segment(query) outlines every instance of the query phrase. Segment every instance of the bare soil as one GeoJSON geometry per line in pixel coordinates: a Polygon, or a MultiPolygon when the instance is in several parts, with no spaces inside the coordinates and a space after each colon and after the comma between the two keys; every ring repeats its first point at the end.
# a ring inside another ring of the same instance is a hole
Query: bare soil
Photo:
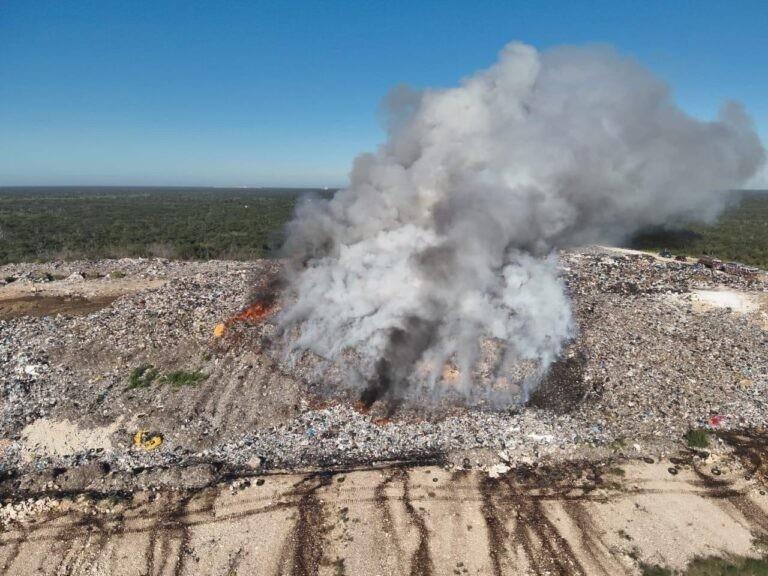
{"type": "Polygon", "coordinates": [[[768,534],[768,497],[762,485],[736,459],[711,464],[684,454],[672,461],[603,461],[517,468],[494,480],[483,471],[401,466],[303,474],[275,474],[246,478],[196,491],[161,491],[97,497],[77,493],[57,501],[56,506],[0,533],[0,565],[4,574],[132,575],[367,574],[471,574],[604,575],[639,574],[641,564],[682,569],[696,557],[761,557],[760,543],[768,534]]]}
{"type": "Polygon", "coordinates": [[[60,314],[71,316],[83,316],[104,308],[117,299],[118,295],[99,296],[88,298],[80,296],[57,296],[32,295],[0,300],[0,320],[8,320],[25,316],[40,317],[49,316],[60,314]]]}

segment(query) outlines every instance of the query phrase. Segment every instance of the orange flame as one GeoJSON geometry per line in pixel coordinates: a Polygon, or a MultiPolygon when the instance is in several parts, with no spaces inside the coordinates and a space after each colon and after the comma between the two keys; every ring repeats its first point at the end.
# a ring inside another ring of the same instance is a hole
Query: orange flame
{"type": "Polygon", "coordinates": [[[262,320],[271,312],[273,307],[262,302],[255,302],[241,311],[231,319],[230,323],[239,322],[255,323],[262,320]]]}
{"type": "Polygon", "coordinates": [[[218,338],[223,336],[232,324],[239,322],[243,322],[251,324],[257,324],[274,311],[274,304],[266,303],[262,301],[258,301],[251,304],[226,321],[215,326],[213,332],[214,337],[218,338]]]}

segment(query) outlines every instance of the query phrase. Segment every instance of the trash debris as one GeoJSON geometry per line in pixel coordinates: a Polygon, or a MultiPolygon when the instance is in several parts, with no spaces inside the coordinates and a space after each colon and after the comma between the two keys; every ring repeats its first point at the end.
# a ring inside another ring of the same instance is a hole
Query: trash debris
{"type": "Polygon", "coordinates": [[[231,325],[240,322],[250,323],[251,324],[260,322],[268,316],[274,311],[274,305],[266,302],[256,301],[246,307],[226,321],[219,323],[214,327],[213,334],[215,338],[219,338],[223,337],[231,325]]]}
{"type": "Polygon", "coordinates": [[[721,415],[717,414],[719,415],[714,415],[709,418],[709,425],[714,428],[720,427],[724,423],[726,419],[725,416],[721,415]]]}
{"type": "MultiPolygon", "coordinates": [[[[248,309],[254,283],[280,275],[280,260],[187,262],[147,259],[0,265],[0,278],[17,278],[8,288],[52,285],[43,271],[64,278],[79,271],[89,278],[104,274],[103,280],[56,284],[72,290],[111,285],[107,274],[118,268],[127,275],[119,283],[148,281],[153,287],[128,294],[85,316],[26,317],[0,321],[0,437],[13,438],[38,418],[67,419],[85,430],[124,417],[126,422],[140,422],[124,433],[127,439],[140,427],[138,441],[97,456],[83,453],[48,460],[38,465],[69,470],[90,461],[106,462],[114,472],[157,467],[222,465],[236,470],[304,469],[331,464],[339,467],[374,462],[444,458],[466,468],[480,467],[489,454],[505,466],[532,464],[547,459],[573,458],[618,449],[630,457],[654,456],[679,450],[689,429],[768,428],[768,369],[764,328],[750,316],[733,314],[721,308],[696,309],[691,300],[695,291],[729,291],[760,296],[768,291],[766,277],[715,272],[693,261],[660,260],[652,256],[592,247],[558,253],[563,280],[567,285],[578,330],[563,356],[569,358],[583,354],[584,362],[552,391],[560,397],[533,407],[522,404],[511,411],[484,397],[479,409],[460,400],[445,407],[405,402],[396,407],[373,405],[365,414],[355,410],[347,388],[335,389],[329,379],[318,380],[305,354],[288,366],[270,339],[277,331],[273,313],[256,310],[236,326],[238,338],[211,338],[217,324],[248,309]],[[209,378],[174,394],[174,384],[193,383],[193,378],[162,379],[170,367],[194,371],[209,378]],[[133,369],[146,365],[137,382],[148,383],[152,365],[160,370],[149,387],[126,390],[133,369]],[[149,430],[163,430],[155,440],[149,430]]],[[[15,473],[21,468],[16,450],[0,450],[0,467],[15,473]]],[[[699,458],[701,448],[692,446],[685,454],[699,458]]],[[[129,483],[133,475],[112,474],[129,483]]],[[[712,453],[721,450],[712,434],[712,453]]]]}
{"type": "Polygon", "coordinates": [[[154,450],[160,447],[163,442],[163,438],[162,434],[155,432],[151,432],[148,430],[139,430],[134,434],[133,441],[134,446],[142,448],[145,450],[150,451],[154,450]]]}
{"type": "Polygon", "coordinates": [[[511,470],[510,466],[500,463],[492,466],[488,469],[488,476],[493,479],[497,478],[501,475],[505,474],[511,470]]]}
{"type": "Polygon", "coordinates": [[[261,458],[257,456],[252,456],[254,457],[249,458],[247,462],[246,461],[246,466],[252,470],[256,470],[261,468],[262,466],[262,460],[261,458]]]}

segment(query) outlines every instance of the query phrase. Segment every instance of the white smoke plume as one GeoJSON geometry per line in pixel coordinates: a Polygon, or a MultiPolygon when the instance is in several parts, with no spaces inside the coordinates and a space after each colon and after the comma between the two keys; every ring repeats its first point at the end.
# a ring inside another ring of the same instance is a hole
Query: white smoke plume
{"type": "Polygon", "coordinates": [[[559,48],[544,52],[514,42],[503,49],[496,64],[464,80],[458,88],[417,92],[401,88],[390,96],[389,140],[375,153],[361,155],[354,163],[349,187],[328,201],[315,199],[301,204],[288,228],[286,248],[295,265],[290,275],[289,303],[281,318],[295,351],[309,351],[345,369],[348,377],[361,383],[370,402],[383,395],[396,399],[423,388],[440,391],[448,385],[442,371],[447,362],[462,374],[452,388],[470,396],[483,342],[492,342],[500,353],[491,370],[496,381],[508,384],[511,367],[521,362],[535,365],[534,382],[558,356],[574,329],[568,299],[553,254],[557,248],[619,240],[643,227],[681,219],[712,220],[722,208],[722,192],[743,185],[762,165],[765,151],[740,105],[726,103],[716,121],[704,122],[691,118],[672,103],[667,86],[637,63],[606,48],[559,48]]]}

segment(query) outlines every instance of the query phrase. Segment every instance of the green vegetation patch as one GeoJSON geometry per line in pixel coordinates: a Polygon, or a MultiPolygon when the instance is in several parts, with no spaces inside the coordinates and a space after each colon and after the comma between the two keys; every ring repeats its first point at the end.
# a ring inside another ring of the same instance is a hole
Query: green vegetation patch
{"type": "Polygon", "coordinates": [[[768,560],[764,559],[746,558],[737,558],[727,559],[711,557],[709,558],[697,558],[690,564],[684,574],[686,576],[768,576],[768,560]]]}
{"type": "Polygon", "coordinates": [[[709,445],[709,433],[703,429],[690,429],[685,435],[685,440],[690,448],[707,448],[709,445]]]}
{"type": "MultiPolygon", "coordinates": [[[[249,189],[98,187],[0,187],[0,264],[16,262],[134,257],[159,257],[190,260],[223,259],[246,260],[273,256],[282,244],[284,224],[290,219],[297,201],[303,194],[330,197],[334,191],[315,189],[249,189]]],[[[674,227],[647,229],[630,241],[630,247],[658,251],[663,249],[695,257],[705,254],[720,259],[740,262],[768,269],[768,193],[764,191],[731,192],[730,206],[715,223],[710,225],[681,222],[674,227]]]]}
{"type": "Polygon", "coordinates": [[[179,389],[185,386],[196,386],[200,383],[208,378],[208,375],[198,370],[194,371],[177,370],[163,375],[160,380],[160,384],[168,384],[175,389],[179,389]]]}
{"type": "Polygon", "coordinates": [[[657,565],[641,564],[641,574],[644,576],[673,576],[674,573],[669,569],[657,565]]]}
{"type": "Polygon", "coordinates": [[[152,364],[143,364],[132,370],[130,375],[128,389],[148,388],[152,384],[159,374],[158,370],[152,364]]]}
{"type": "Polygon", "coordinates": [[[272,256],[281,245],[283,225],[289,220],[299,197],[309,194],[328,197],[334,191],[300,189],[131,188],[127,187],[71,188],[0,187],[0,263],[133,257],[157,257],[190,260],[227,259],[246,260],[272,256]]]}
{"type": "Polygon", "coordinates": [[[727,261],[736,261],[768,270],[768,192],[763,191],[733,192],[729,199],[730,205],[715,223],[710,225],[690,223],[681,223],[676,227],[648,229],[635,236],[630,243],[630,247],[654,251],[669,250],[673,253],[697,257],[704,255],[727,261]]]}
{"type": "Polygon", "coordinates": [[[762,559],[738,557],[730,558],[708,557],[694,559],[684,571],[673,571],[668,568],[656,565],[644,564],[639,565],[643,576],[768,576],[768,560],[762,559]]]}

